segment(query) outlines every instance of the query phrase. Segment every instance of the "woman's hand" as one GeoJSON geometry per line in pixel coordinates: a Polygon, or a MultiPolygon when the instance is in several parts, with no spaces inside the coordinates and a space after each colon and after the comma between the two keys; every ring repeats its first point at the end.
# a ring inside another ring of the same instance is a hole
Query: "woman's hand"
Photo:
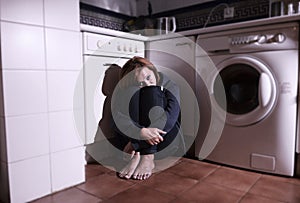
{"type": "Polygon", "coordinates": [[[163,141],[163,136],[162,138],[161,134],[166,134],[166,132],[161,130],[157,128],[142,128],[141,131],[141,136],[143,140],[146,140],[150,145],[154,145],[158,144],[163,141]]]}

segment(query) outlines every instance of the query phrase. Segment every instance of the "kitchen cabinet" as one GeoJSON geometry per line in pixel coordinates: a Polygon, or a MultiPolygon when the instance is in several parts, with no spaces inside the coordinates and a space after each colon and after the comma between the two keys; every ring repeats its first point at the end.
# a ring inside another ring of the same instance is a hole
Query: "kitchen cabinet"
{"type": "MultiPolygon", "coordinates": [[[[184,0],[186,1],[178,0],[167,0],[163,1],[159,0],[153,0],[149,1],[151,2],[153,13],[154,14],[165,12],[186,7],[204,3],[209,2],[214,0],[184,0]]],[[[137,6],[137,16],[143,15],[147,15],[148,13],[147,8],[148,10],[148,0],[140,0],[135,2],[137,2],[136,8],[137,6]]]]}
{"type": "Polygon", "coordinates": [[[147,42],[146,51],[146,55],[152,63],[156,66],[158,70],[162,72],[176,82],[180,89],[181,99],[181,121],[183,133],[185,137],[188,146],[186,147],[189,148],[196,137],[199,117],[199,110],[197,105],[196,98],[194,93],[195,87],[195,61],[194,57],[195,45],[195,39],[193,36],[189,37],[177,36],[179,37],[168,39],[164,39],[155,41],[151,41],[147,42]]]}

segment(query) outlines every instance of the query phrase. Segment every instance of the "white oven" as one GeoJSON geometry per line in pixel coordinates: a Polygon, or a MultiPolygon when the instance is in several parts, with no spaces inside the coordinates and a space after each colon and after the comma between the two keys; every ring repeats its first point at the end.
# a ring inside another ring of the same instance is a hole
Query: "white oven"
{"type": "Polygon", "coordinates": [[[83,32],[83,46],[84,68],[83,74],[84,84],[85,125],[85,144],[93,143],[100,119],[102,118],[103,108],[104,101],[106,97],[102,91],[102,85],[106,70],[113,64],[118,65],[122,67],[126,61],[134,56],[144,56],[144,42],[136,40],[119,37],[116,37],[86,32],[83,32]]]}

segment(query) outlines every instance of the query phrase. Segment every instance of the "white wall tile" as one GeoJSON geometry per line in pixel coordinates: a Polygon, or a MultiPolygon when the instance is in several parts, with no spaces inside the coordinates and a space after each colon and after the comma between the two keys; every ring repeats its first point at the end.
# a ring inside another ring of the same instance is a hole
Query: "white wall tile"
{"type": "Polygon", "coordinates": [[[83,92],[82,77],[82,76],[79,71],[49,71],[48,74],[48,85],[49,111],[74,110],[72,109],[75,108],[83,108],[83,98],[74,97],[75,91],[78,91],[83,92]],[[74,106],[75,103],[78,106],[74,106]],[[78,88],[77,90],[77,86],[78,84],[78,88]]]}
{"type": "Polygon", "coordinates": [[[47,69],[54,70],[80,70],[82,67],[82,61],[81,40],[81,36],[79,32],[68,31],[51,29],[47,28],[46,31],[46,39],[47,61],[47,69]]]}
{"type": "Polygon", "coordinates": [[[85,168],[84,170],[85,165],[84,154],[85,154],[84,147],[78,147],[80,148],[76,148],[56,153],[51,154],[52,173],[51,178],[52,176],[52,183],[53,189],[54,191],[58,191],[71,186],[81,183],[85,181],[85,168]]]}
{"type": "Polygon", "coordinates": [[[64,111],[60,112],[54,112],[49,114],[49,130],[50,134],[51,152],[55,152],[64,150],[81,146],[83,146],[83,142],[84,142],[78,133],[77,130],[74,120],[73,111],[64,111]]]}
{"type": "Polygon", "coordinates": [[[7,140],[5,132],[5,122],[4,117],[0,117],[0,161],[7,162],[7,144],[6,140],[7,140]]]}
{"type": "Polygon", "coordinates": [[[26,23],[39,25],[43,25],[43,0],[25,0],[27,1],[21,0],[1,0],[1,7],[0,5],[1,13],[1,19],[4,20],[16,22],[26,23]]]}
{"type": "Polygon", "coordinates": [[[38,156],[42,155],[49,154],[49,147],[48,124],[48,118],[47,114],[37,114],[33,115],[13,117],[6,117],[6,130],[7,148],[8,162],[13,162],[38,156]]]}
{"type": "Polygon", "coordinates": [[[46,26],[59,28],[68,29],[72,30],[79,31],[79,23],[80,19],[79,14],[79,0],[65,0],[63,1],[59,0],[44,0],[45,8],[45,24],[46,26]]]}
{"type": "Polygon", "coordinates": [[[85,144],[86,142],[85,125],[85,119],[84,112],[84,108],[80,109],[77,109],[73,110],[73,118],[75,123],[76,131],[76,132],[79,137],[79,141],[80,139],[81,144],[85,144]]]}
{"type": "Polygon", "coordinates": [[[9,171],[10,192],[11,198],[11,203],[18,202],[27,202],[41,197],[51,193],[50,163],[49,159],[49,155],[43,156],[31,159],[27,159],[23,161],[12,163],[8,165],[9,171]]]}
{"type": "Polygon", "coordinates": [[[1,24],[1,41],[2,63],[2,69],[28,69],[32,70],[39,69],[45,69],[45,65],[44,32],[42,27],[38,27],[19,24],[3,22],[1,24]]]}
{"type": "Polygon", "coordinates": [[[45,72],[41,71],[8,71],[4,70],[3,73],[4,98],[5,112],[6,116],[21,115],[35,113],[40,113],[47,112],[47,98],[46,77],[45,72]]]}

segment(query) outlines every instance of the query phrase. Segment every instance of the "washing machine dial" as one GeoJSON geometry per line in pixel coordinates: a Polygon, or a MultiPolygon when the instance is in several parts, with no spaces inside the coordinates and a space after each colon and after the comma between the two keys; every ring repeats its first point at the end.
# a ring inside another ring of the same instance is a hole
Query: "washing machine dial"
{"type": "Polygon", "coordinates": [[[258,35],[255,37],[250,41],[249,42],[250,44],[253,43],[263,44],[264,43],[268,40],[267,39],[266,35],[258,35]]]}
{"type": "Polygon", "coordinates": [[[281,43],[285,41],[285,35],[281,33],[278,33],[274,35],[269,39],[268,38],[267,43],[281,43]]]}

